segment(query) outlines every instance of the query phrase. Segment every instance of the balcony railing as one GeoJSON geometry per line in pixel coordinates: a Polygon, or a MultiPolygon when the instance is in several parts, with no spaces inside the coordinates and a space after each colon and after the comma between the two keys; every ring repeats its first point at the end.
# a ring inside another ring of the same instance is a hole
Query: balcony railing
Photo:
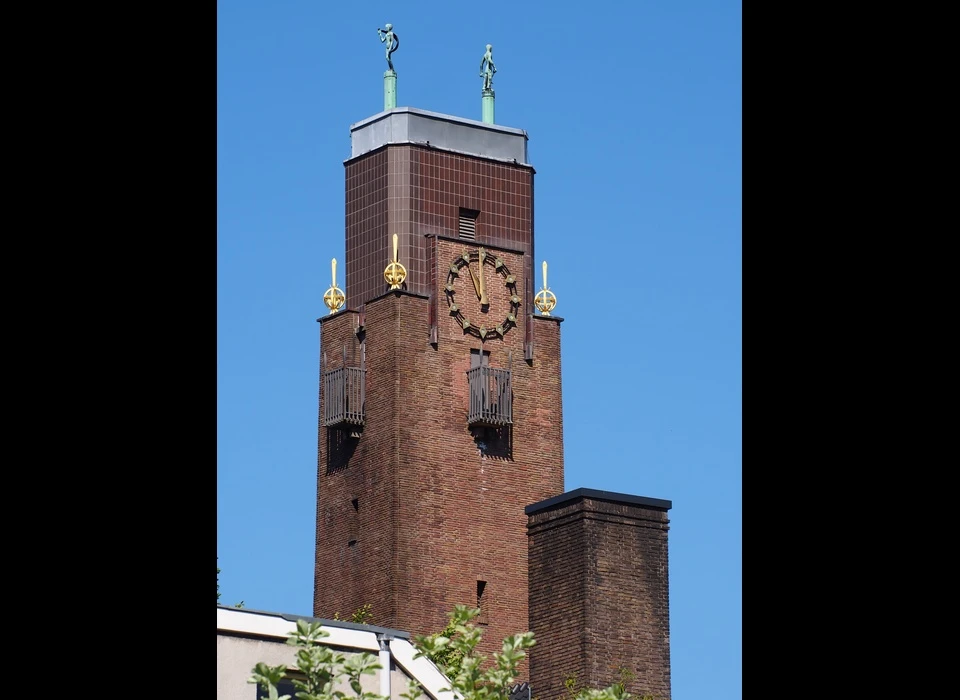
{"type": "Polygon", "coordinates": [[[486,366],[478,366],[467,371],[470,400],[468,418],[468,424],[472,426],[480,426],[497,427],[512,424],[512,395],[511,370],[490,368],[486,366]]]}
{"type": "Polygon", "coordinates": [[[331,428],[346,428],[364,425],[365,377],[365,369],[353,367],[343,367],[323,373],[323,400],[324,426],[331,428]]]}

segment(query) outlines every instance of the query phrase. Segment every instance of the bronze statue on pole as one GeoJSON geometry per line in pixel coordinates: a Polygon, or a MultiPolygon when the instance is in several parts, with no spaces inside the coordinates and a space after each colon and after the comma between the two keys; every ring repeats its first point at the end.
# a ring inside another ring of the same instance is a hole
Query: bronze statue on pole
{"type": "Polygon", "coordinates": [[[483,90],[492,90],[492,79],[497,70],[492,57],[492,45],[487,43],[485,53],[481,60],[480,69],[480,77],[484,77],[483,90]]]}
{"type": "Polygon", "coordinates": [[[393,30],[393,25],[387,22],[385,30],[378,28],[377,31],[381,42],[386,44],[385,55],[388,64],[389,70],[393,71],[394,67],[392,61],[392,55],[399,47],[399,40],[398,36],[393,30]]]}

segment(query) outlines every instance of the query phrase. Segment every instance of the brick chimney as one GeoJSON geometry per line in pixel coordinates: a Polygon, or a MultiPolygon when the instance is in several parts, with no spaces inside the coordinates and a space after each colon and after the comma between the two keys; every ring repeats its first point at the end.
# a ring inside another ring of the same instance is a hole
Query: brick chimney
{"type": "Polygon", "coordinates": [[[669,636],[667,512],[672,506],[670,501],[581,488],[526,507],[529,556],[529,622],[538,644],[530,650],[530,682],[533,698],[556,700],[564,696],[564,680],[575,676],[581,687],[601,689],[621,680],[620,668],[633,674],[625,687],[636,696],[650,695],[667,700],[670,695],[670,653],[669,636]]]}

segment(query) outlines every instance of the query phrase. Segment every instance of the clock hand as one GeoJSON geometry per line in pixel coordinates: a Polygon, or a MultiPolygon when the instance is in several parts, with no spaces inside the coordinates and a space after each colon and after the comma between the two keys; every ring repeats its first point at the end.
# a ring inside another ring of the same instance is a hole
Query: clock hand
{"type": "Polygon", "coordinates": [[[488,305],[488,300],[486,294],[484,275],[484,262],[487,254],[481,249],[479,253],[479,283],[480,305],[488,305]]]}
{"type": "Polygon", "coordinates": [[[478,298],[478,300],[481,296],[481,287],[476,275],[473,270],[468,263],[467,267],[470,273],[478,298]]]}

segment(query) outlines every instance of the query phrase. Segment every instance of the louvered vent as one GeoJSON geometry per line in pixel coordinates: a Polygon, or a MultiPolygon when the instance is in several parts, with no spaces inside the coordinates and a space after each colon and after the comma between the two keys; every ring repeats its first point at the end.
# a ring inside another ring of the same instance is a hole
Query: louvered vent
{"type": "Polygon", "coordinates": [[[476,240],[476,223],[479,216],[478,211],[461,208],[459,211],[459,237],[466,240],[476,240]]]}

